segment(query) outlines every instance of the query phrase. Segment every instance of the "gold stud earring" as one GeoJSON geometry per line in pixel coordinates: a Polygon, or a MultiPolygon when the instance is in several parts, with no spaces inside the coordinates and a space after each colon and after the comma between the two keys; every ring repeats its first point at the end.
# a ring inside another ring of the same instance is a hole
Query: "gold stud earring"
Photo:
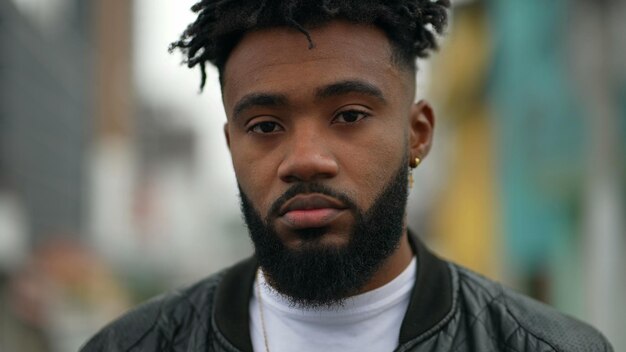
{"type": "Polygon", "coordinates": [[[413,173],[413,169],[417,168],[421,161],[421,159],[416,157],[413,162],[410,163],[409,178],[409,188],[412,188],[414,183],[413,173]]]}

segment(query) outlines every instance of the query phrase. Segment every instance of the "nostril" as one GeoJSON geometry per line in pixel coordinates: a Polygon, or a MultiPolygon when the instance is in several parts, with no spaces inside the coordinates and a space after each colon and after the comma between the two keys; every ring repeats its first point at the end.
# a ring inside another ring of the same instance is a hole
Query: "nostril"
{"type": "Polygon", "coordinates": [[[290,175],[280,178],[285,182],[288,183],[290,183],[301,181],[299,179],[294,176],[290,175]]]}
{"type": "Polygon", "coordinates": [[[331,178],[337,175],[338,171],[338,166],[336,161],[331,155],[301,155],[299,156],[292,156],[284,161],[279,167],[278,171],[278,175],[283,181],[288,183],[302,181],[306,182],[315,180],[331,178]]]}

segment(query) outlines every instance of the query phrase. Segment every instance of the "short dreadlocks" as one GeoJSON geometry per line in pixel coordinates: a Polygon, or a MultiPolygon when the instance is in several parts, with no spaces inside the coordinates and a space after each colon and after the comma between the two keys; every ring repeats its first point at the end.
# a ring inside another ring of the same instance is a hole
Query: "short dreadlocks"
{"type": "Polygon", "coordinates": [[[393,60],[415,71],[415,59],[428,56],[429,51],[437,48],[435,32],[441,34],[447,22],[447,9],[450,5],[450,0],[322,0],[318,1],[308,0],[201,0],[192,7],[192,11],[198,14],[197,19],[191,23],[178,40],[170,45],[170,51],[180,49],[185,56],[185,62],[189,68],[199,65],[201,72],[201,88],[205,86],[206,78],[205,66],[208,61],[217,67],[220,74],[220,82],[222,83],[224,66],[231,52],[246,32],[258,29],[282,26],[292,27],[303,33],[309,41],[309,48],[313,47],[314,43],[306,28],[313,28],[334,19],[342,19],[355,23],[376,25],[385,32],[392,45],[393,60]]]}

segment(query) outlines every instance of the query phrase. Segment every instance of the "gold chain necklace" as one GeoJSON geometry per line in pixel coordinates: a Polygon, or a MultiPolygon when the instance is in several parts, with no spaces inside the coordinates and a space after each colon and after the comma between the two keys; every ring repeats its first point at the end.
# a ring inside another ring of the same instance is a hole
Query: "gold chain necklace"
{"type": "Polygon", "coordinates": [[[256,284],[255,286],[258,303],[259,310],[261,322],[262,331],[264,340],[265,350],[266,352],[270,352],[267,333],[266,328],[264,316],[263,304],[261,295],[260,284],[260,276],[261,274],[260,267],[257,271],[257,275],[256,284]]]}

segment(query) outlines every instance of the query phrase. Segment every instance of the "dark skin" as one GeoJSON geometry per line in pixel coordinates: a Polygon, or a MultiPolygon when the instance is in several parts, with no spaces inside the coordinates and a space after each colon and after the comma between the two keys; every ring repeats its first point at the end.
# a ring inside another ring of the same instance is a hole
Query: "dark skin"
{"type": "MultiPolygon", "coordinates": [[[[224,70],[223,101],[227,116],[224,129],[237,179],[243,192],[249,197],[256,210],[274,224],[281,240],[289,247],[296,248],[305,241],[296,231],[308,227],[323,227],[327,231],[319,237],[319,245],[340,246],[347,244],[355,217],[336,200],[310,195],[299,197],[294,210],[285,214],[269,214],[270,207],[292,184],[299,182],[318,182],[346,195],[361,209],[367,210],[409,155],[409,165],[417,158],[423,159],[428,153],[432,142],[434,117],[431,107],[424,101],[414,103],[415,87],[415,73],[393,62],[391,46],[384,32],[375,27],[339,21],[333,21],[310,32],[316,47],[310,50],[303,34],[291,28],[272,28],[247,33],[230,55],[224,70]]],[[[412,257],[405,221],[399,246],[361,291],[368,291],[388,283],[407,267],[412,257]]]]}

